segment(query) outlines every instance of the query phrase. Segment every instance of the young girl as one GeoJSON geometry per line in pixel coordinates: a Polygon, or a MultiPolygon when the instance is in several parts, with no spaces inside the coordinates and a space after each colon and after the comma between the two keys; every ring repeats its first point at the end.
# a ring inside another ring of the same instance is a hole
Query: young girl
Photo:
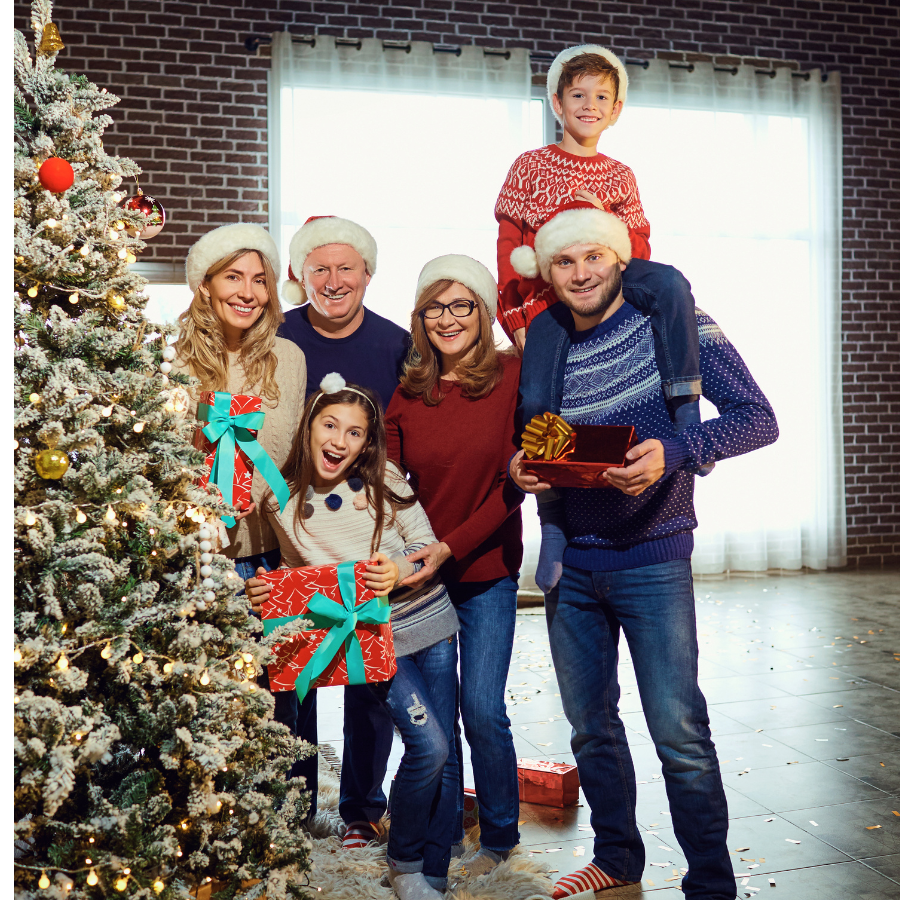
{"type": "MultiPolygon", "coordinates": [[[[390,595],[397,673],[389,683],[369,685],[369,689],[385,704],[403,739],[405,751],[396,776],[387,856],[389,881],[401,900],[436,900],[446,887],[452,834],[456,817],[458,772],[454,735],[457,681],[456,614],[443,583],[435,574],[413,589],[394,587],[419,568],[406,557],[436,541],[427,517],[401,472],[387,461],[383,413],[374,391],[350,384],[332,372],[308,401],[283,474],[292,494],[283,514],[267,499],[264,512],[278,536],[283,567],[335,564],[354,559],[369,559],[367,586],[379,596],[390,595]]],[[[259,611],[270,590],[268,583],[252,577],[246,584],[253,609],[259,611]]]]}

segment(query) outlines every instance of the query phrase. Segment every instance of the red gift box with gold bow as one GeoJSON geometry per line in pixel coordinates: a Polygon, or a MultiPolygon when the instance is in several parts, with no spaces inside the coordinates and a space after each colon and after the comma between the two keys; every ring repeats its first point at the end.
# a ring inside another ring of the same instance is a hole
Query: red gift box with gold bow
{"type": "Polygon", "coordinates": [[[608,469],[624,467],[628,464],[624,456],[637,442],[633,426],[596,425],[580,425],[572,427],[560,416],[548,412],[532,418],[522,436],[522,446],[525,452],[523,463],[526,471],[536,476],[542,481],[558,487],[585,487],[596,488],[611,487],[601,474],[608,469]]]}

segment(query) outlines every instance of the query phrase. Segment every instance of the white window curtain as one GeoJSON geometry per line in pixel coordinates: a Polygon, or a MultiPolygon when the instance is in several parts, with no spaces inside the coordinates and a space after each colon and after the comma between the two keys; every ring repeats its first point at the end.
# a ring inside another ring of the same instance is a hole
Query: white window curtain
{"type": "MultiPolygon", "coordinates": [[[[629,102],[619,124],[602,136],[599,150],[633,167],[652,229],[653,259],[678,266],[691,280],[698,303],[720,323],[773,403],[782,432],[777,445],[721,464],[705,479],[697,479],[696,503],[699,520],[693,566],[697,574],[842,566],[846,560],[840,382],[840,88],[837,76],[799,78],[782,69],[771,78],[746,67],[720,72],[698,63],[690,71],[658,61],[630,68],[629,102]]],[[[544,103],[532,98],[530,65],[525,50],[497,56],[469,46],[451,55],[422,42],[396,47],[373,39],[345,46],[326,36],[306,44],[281,33],[274,35],[269,104],[270,225],[286,261],[289,239],[309,215],[335,214],[355,219],[371,230],[379,245],[378,271],[367,293],[367,306],[408,328],[417,273],[427,259],[449,251],[471,254],[496,272],[495,199],[511,162],[521,152],[543,144],[544,103]]],[[[525,505],[525,557],[520,587],[533,591],[539,536],[532,498],[525,505]]]]}
{"type": "MultiPolygon", "coordinates": [[[[660,60],[629,68],[629,100],[618,125],[601,136],[601,151],[633,167],[651,227],[652,259],[678,266],[692,283],[697,304],[713,316],[733,342],[775,408],[782,436],[772,447],[720,463],[709,477],[696,479],[695,503],[699,521],[693,563],[696,574],[844,566],[846,561],[840,345],[841,136],[839,75],[830,72],[825,82],[818,70],[799,76],[782,67],[770,75],[745,66],[719,71],[708,63],[680,69],[660,60]]],[[[714,407],[702,400],[704,419],[715,415],[714,407]]]]}
{"type": "Polygon", "coordinates": [[[366,306],[408,329],[418,272],[427,260],[444,253],[465,253],[481,261],[496,273],[496,227],[492,208],[511,161],[520,153],[543,142],[542,103],[532,100],[530,62],[525,49],[496,54],[471,45],[456,52],[443,52],[424,42],[396,45],[369,38],[355,44],[337,43],[334,37],[316,36],[313,43],[296,40],[284,32],[273,35],[269,104],[270,226],[286,261],[289,239],[310,215],[338,215],[358,221],[371,231],[378,244],[378,269],[367,291],[366,306]]]}

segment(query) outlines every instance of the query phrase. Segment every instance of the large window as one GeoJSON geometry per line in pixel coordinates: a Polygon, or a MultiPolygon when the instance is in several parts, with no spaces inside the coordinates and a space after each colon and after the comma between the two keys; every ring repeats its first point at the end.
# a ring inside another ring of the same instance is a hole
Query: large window
{"type": "MultiPolygon", "coordinates": [[[[601,151],[633,167],[652,228],[653,259],[678,266],[692,282],[698,303],[720,323],[773,403],[783,435],[775,446],[723,464],[697,484],[698,532],[694,562],[696,572],[841,565],[845,558],[839,353],[840,91],[835,75],[824,82],[817,71],[799,79],[786,70],[762,76],[750,66],[719,72],[710,65],[679,69],[657,62],[630,68],[629,102],[618,125],[602,135],[601,151]]],[[[270,97],[270,211],[272,228],[286,258],[290,236],[311,215],[337,214],[358,220],[371,230],[379,245],[378,271],[367,294],[368,306],[407,326],[418,273],[425,260],[446,252],[468,253],[496,270],[496,231],[492,208],[505,174],[517,154],[551,140],[544,101],[533,97],[527,60],[516,50],[506,59],[467,47],[460,58],[417,43],[407,49],[370,41],[342,47],[329,37],[304,44],[276,34],[270,97]]],[[[525,586],[530,586],[538,539],[531,505],[527,508],[525,586]]]]}

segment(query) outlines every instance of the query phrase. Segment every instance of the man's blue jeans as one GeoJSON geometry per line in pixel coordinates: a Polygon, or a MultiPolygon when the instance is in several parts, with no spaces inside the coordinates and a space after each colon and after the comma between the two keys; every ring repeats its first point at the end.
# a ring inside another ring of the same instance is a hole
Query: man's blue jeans
{"type": "MultiPolygon", "coordinates": [[[[519,842],[518,821],[519,805],[516,755],[505,703],[505,694],[514,638],[518,579],[518,575],[485,582],[459,583],[447,586],[460,623],[460,712],[470,752],[478,803],[482,847],[499,853],[512,849],[519,842]]],[[[454,836],[454,844],[463,841],[463,784],[460,776],[457,791],[457,819],[454,836]]],[[[461,739],[457,722],[456,729],[457,757],[462,760],[461,739]]]]}
{"type": "Polygon", "coordinates": [[[457,699],[457,640],[455,635],[417,653],[397,659],[397,673],[389,683],[366,685],[372,696],[381,700],[401,734],[404,745],[404,753],[397,771],[392,798],[391,824],[387,849],[388,864],[396,872],[422,872],[432,886],[442,891],[446,888],[452,835],[456,820],[458,768],[454,739],[457,699]]]}
{"type": "Polygon", "coordinates": [[[690,867],[682,885],[685,897],[706,900],[734,900],[737,889],[726,843],[728,821],[726,800],[715,750],[710,733],[707,705],[698,685],[698,649],[690,560],[677,560],[640,568],[610,572],[590,572],[565,565],[559,584],[545,598],[550,644],[565,713],[573,728],[571,743],[595,833],[593,862],[610,876],[629,881],[639,881],[644,867],[644,849],[635,818],[636,783],[634,769],[618,707],[620,692],[617,674],[620,629],[624,632],[632,658],[645,717],[661,763],[675,832],[690,867]]]}

